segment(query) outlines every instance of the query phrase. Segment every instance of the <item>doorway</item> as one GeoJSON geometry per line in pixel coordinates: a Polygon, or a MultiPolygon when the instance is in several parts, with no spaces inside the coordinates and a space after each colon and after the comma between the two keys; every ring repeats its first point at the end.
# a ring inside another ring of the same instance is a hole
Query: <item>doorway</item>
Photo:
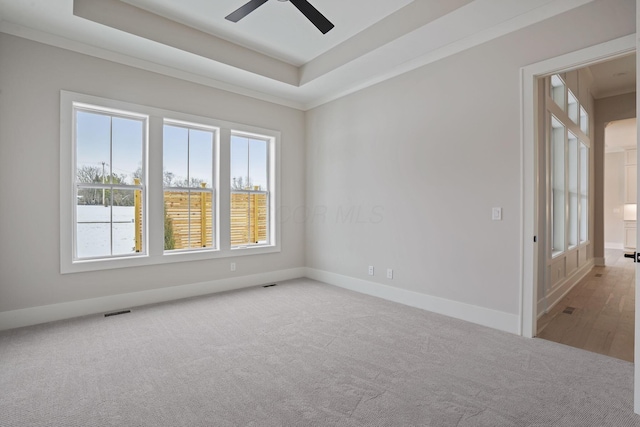
{"type": "MultiPolygon", "coordinates": [[[[541,78],[566,70],[581,68],[608,60],[630,55],[636,51],[636,35],[630,35],[527,66],[521,69],[522,105],[522,186],[523,190],[522,209],[522,270],[520,332],[524,337],[535,337],[537,330],[538,283],[545,263],[538,242],[538,236],[545,233],[542,210],[547,206],[540,201],[539,186],[544,184],[544,176],[539,175],[539,163],[544,160],[538,151],[538,138],[540,131],[537,118],[540,114],[539,95],[539,83],[541,78]]],[[[604,264],[604,254],[594,252],[592,256],[596,264],[604,264]]],[[[605,248],[602,242],[602,253],[605,248]]],[[[594,212],[595,216],[602,213],[594,212]]],[[[592,237],[597,238],[597,232],[592,237]]]]}
{"type": "MultiPolygon", "coordinates": [[[[522,274],[520,300],[521,305],[520,316],[520,334],[532,338],[537,334],[537,286],[540,273],[539,267],[544,261],[539,255],[538,235],[541,227],[539,208],[540,204],[538,191],[538,185],[541,178],[538,172],[539,160],[537,150],[538,129],[536,125],[538,112],[538,78],[562,70],[584,67],[606,60],[628,55],[636,51],[636,35],[633,34],[523,67],[521,71],[521,83],[522,93],[521,97],[522,163],[522,230],[521,268],[522,274]]],[[[640,369],[635,369],[635,380],[634,409],[636,413],[640,413],[640,369]]],[[[594,262],[605,262],[604,245],[602,243],[602,254],[594,254],[594,262]]],[[[639,353],[633,356],[640,360],[639,353]]],[[[640,8],[640,0],[636,1],[640,8]]],[[[640,333],[636,327],[636,334],[640,333]]]]}
{"type": "Polygon", "coordinates": [[[635,53],[563,73],[555,74],[540,80],[547,93],[541,93],[541,102],[551,119],[546,121],[540,134],[541,153],[547,162],[540,168],[546,176],[546,188],[540,188],[541,200],[545,201],[542,213],[544,234],[541,240],[541,256],[546,262],[539,275],[536,336],[545,339],[633,362],[634,351],[635,295],[635,267],[632,261],[624,257],[625,251],[636,252],[637,163],[635,105],[635,53]],[[603,190],[589,192],[591,210],[586,207],[586,192],[582,187],[587,156],[580,155],[585,145],[593,158],[588,186],[603,190]],[[571,118],[571,100],[577,101],[580,109],[587,107],[583,116],[571,118]],[[563,103],[565,108],[556,108],[563,103]]]}

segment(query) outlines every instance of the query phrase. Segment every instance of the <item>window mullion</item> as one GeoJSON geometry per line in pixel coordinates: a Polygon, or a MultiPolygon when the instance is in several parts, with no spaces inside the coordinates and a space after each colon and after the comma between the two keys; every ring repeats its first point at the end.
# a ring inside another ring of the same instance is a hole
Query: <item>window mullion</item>
{"type": "Polygon", "coordinates": [[[187,238],[187,246],[189,249],[192,247],[191,240],[191,201],[190,178],[190,142],[191,130],[187,128],[187,180],[186,184],[187,190],[187,227],[188,231],[187,238]]]}
{"type": "Polygon", "coordinates": [[[554,186],[554,181],[552,157],[553,149],[553,132],[551,114],[546,114],[546,129],[545,134],[547,139],[546,144],[545,162],[546,166],[546,171],[549,171],[545,174],[546,180],[546,186],[547,192],[546,197],[548,209],[546,211],[546,221],[547,227],[546,231],[547,243],[546,242],[548,259],[552,258],[554,246],[553,226],[554,220],[554,200],[553,196],[554,186]]]}
{"type": "Polygon", "coordinates": [[[267,146],[266,158],[267,166],[267,176],[266,174],[267,186],[266,191],[267,193],[265,197],[266,199],[266,238],[269,243],[273,244],[275,240],[271,234],[272,226],[272,220],[275,220],[275,216],[272,217],[272,196],[271,198],[272,190],[272,184],[273,180],[272,175],[274,172],[271,161],[272,161],[272,154],[274,142],[270,141],[267,146]]]}
{"type": "MultiPolygon", "coordinates": [[[[249,245],[253,244],[251,237],[252,233],[251,212],[251,193],[247,192],[247,229],[246,244],[249,245]]],[[[250,142],[249,138],[246,139],[247,143],[247,180],[246,185],[247,189],[251,190],[251,181],[250,166],[251,168],[250,160],[251,156],[250,151],[250,142]]]]}
{"type": "MultiPolygon", "coordinates": [[[[230,161],[217,161],[218,168],[217,175],[219,182],[219,193],[217,199],[219,204],[217,209],[218,215],[218,236],[219,246],[222,251],[229,251],[231,247],[231,199],[233,191],[232,186],[230,161]]],[[[231,159],[231,130],[228,128],[221,128],[219,136],[218,155],[218,159],[231,159]]]]}
{"type": "Polygon", "coordinates": [[[581,142],[579,139],[577,142],[577,185],[576,189],[577,193],[577,225],[576,223],[577,231],[577,245],[579,246],[582,242],[581,236],[582,220],[582,175],[582,158],[581,160],[582,153],[581,142]]]}
{"type": "Polygon", "coordinates": [[[565,207],[564,224],[564,231],[565,235],[564,240],[564,247],[563,251],[565,252],[569,249],[570,229],[570,173],[569,144],[568,129],[566,129],[564,133],[564,201],[565,207]]]}
{"type": "Polygon", "coordinates": [[[163,118],[156,116],[151,116],[149,120],[147,141],[148,146],[147,159],[148,157],[147,186],[147,211],[148,225],[147,229],[148,253],[151,257],[162,256],[164,248],[164,200],[163,177],[163,118]]]}
{"type": "MultiPolygon", "coordinates": [[[[109,140],[109,178],[110,200],[109,206],[110,214],[110,255],[113,255],[113,184],[113,172],[112,168],[113,162],[113,118],[111,115],[110,119],[109,140]]],[[[103,199],[103,204],[107,201],[103,199]]],[[[104,176],[103,181],[104,183],[104,176]]]]}

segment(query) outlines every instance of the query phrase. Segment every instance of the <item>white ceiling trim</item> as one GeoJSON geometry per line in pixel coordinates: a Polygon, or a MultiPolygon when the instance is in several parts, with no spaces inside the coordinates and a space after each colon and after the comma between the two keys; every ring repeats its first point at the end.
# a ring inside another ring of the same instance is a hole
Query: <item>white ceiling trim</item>
{"type": "Polygon", "coordinates": [[[0,31],[51,45],[193,82],[302,110],[307,110],[446,57],[593,1],[587,0],[476,0],[461,7],[363,55],[330,69],[300,87],[261,75],[238,65],[234,66],[141,37],[74,17],[78,25],[73,28],[57,28],[53,25],[38,30],[24,24],[0,21],[0,31]],[[92,37],[82,37],[83,31],[92,37]]]}
{"type": "MultiPolygon", "coordinates": [[[[214,88],[289,107],[300,110],[304,110],[304,104],[291,99],[294,95],[293,90],[290,97],[272,95],[271,81],[265,91],[253,90],[247,87],[259,87],[254,75],[244,71],[244,77],[246,81],[246,85],[241,84],[243,71],[211,61],[201,60],[203,67],[193,67],[187,70],[136,57],[126,54],[98,47],[5,21],[0,21],[0,32],[94,57],[144,70],[149,71],[214,88]],[[211,75],[227,75],[232,73],[235,77],[235,84],[212,78],[211,75]],[[196,73],[195,69],[205,68],[205,66],[210,68],[210,73],[205,74],[196,73]]],[[[176,55],[178,59],[187,53],[173,48],[173,52],[168,50],[164,53],[176,55]]],[[[191,55],[188,59],[190,63],[194,60],[191,55]]]]}
{"type": "Polygon", "coordinates": [[[299,82],[299,72],[297,67],[250,49],[238,45],[231,42],[125,3],[119,0],[73,0],[73,14],[78,17],[149,40],[224,64],[291,85],[298,86],[299,82]]]}
{"type": "Polygon", "coordinates": [[[474,0],[449,0],[445,1],[417,0],[384,19],[343,42],[332,49],[316,57],[307,63],[300,66],[300,81],[303,85],[328,72],[398,39],[438,19],[473,1],[474,0]]]}
{"type": "Polygon", "coordinates": [[[350,62],[333,73],[329,73],[308,84],[308,89],[317,86],[317,92],[312,101],[305,103],[305,109],[310,109],[410,71],[437,61],[565,12],[593,1],[589,0],[538,1],[516,2],[509,0],[477,0],[433,22],[350,62]],[[482,10],[510,10],[502,16],[495,16],[483,23],[472,17],[483,16],[482,10]],[[351,81],[347,88],[331,90],[332,85],[339,85],[335,78],[339,78],[340,82],[351,81]],[[448,32],[447,28],[468,28],[466,36],[457,32],[448,32]],[[384,61],[388,65],[380,71],[378,65],[384,61]],[[535,8],[531,8],[532,3],[539,4],[535,8]],[[425,43],[424,40],[431,40],[433,44],[425,43]],[[320,94],[324,88],[326,95],[320,94]]]}

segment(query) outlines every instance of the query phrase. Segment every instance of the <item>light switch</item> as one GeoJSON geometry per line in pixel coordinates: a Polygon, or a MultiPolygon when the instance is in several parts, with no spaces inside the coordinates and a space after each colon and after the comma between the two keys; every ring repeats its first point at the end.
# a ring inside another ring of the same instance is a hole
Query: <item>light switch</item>
{"type": "Polygon", "coordinates": [[[497,221],[502,220],[502,208],[500,207],[495,207],[493,208],[492,209],[492,220],[497,221]]]}

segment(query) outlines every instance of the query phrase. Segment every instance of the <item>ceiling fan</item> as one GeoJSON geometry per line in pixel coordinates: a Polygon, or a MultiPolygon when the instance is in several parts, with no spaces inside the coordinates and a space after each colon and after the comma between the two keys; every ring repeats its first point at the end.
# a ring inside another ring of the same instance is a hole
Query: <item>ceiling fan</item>
{"type": "MultiPolygon", "coordinates": [[[[331,22],[306,0],[277,0],[284,2],[289,1],[298,9],[324,34],[331,30],[334,26],[331,22]]],[[[237,22],[252,12],[260,6],[269,0],[251,0],[224,18],[233,22],[237,22]]]]}

